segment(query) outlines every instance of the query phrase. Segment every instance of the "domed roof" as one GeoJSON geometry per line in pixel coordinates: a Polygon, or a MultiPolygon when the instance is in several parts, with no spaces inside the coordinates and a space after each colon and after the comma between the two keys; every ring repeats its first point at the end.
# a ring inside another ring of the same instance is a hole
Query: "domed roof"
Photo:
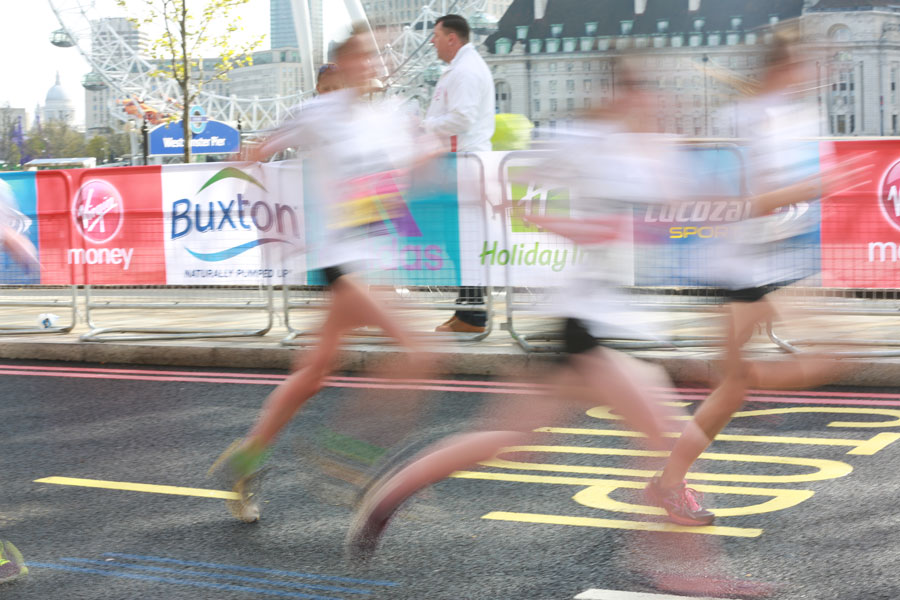
{"type": "Polygon", "coordinates": [[[45,101],[46,104],[55,103],[71,103],[71,100],[69,96],[65,91],[60,82],[59,73],[57,72],[55,84],[48,90],[45,101]]]}

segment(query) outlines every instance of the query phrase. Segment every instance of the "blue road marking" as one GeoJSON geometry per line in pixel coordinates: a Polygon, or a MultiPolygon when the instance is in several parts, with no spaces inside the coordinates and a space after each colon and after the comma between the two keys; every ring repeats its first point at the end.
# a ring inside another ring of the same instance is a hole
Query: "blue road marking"
{"type": "Polygon", "coordinates": [[[194,571],[128,563],[76,558],[61,558],[65,562],[123,568],[150,572],[174,574],[176,575],[229,580],[262,585],[268,585],[276,587],[300,588],[311,589],[321,591],[369,595],[372,591],[307,583],[288,582],[252,577],[194,571]]]}
{"type": "Polygon", "coordinates": [[[160,583],[164,583],[220,590],[257,593],[257,594],[283,597],[300,598],[308,600],[341,600],[336,598],[292,592],[256,588],[226,584],[221,584],[186,580],[117,571],[96,569],[29,561],[27,566],[65,571],[78,573],[139,580],[160,583]]]}
{"type": "Polygon", "coordinates": [[[192,561],[186,561],[161,557],[108,552],[102,555],[108,557],[151,562],[217,569],[225,569],[233,571],[268,574],[309,579],[316,579],[366,585],[393,586],[399,586],[401,583],[379,580],[368,580],[326,575],[319,575],[281,570],[204,562],[192,561]]]}

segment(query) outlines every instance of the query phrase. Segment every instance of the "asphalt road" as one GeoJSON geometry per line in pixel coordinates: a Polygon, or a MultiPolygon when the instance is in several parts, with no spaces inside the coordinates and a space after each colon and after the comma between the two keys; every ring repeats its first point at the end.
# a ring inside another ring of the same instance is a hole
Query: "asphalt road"
{"type": "MultiPolygon", "coordinates": [[[[354,420],[385,436],[401,430],[395,415],[379,422],[383,407],[405,403],[410,392],[350,376],[332,382],[308,406],[276,445],[266,481],[262,521],[251,526],[231,519],[220,499],[203,496],[222,487],[206,476],[206,469],[231,441],[243,434],[281,373],[185,370],[50,363],[0,363],[0,536],[17,543],[32,567],[28,578],[0,587],[2,600],[90,598],[242,599],[249,598],[571,599],[592,589],[661,594],[659,585],[701,576],[724,581],[710,597],[741,589],[736,582],[772,588],[774,598],[868,599],[900,597],[897,458],[900,454],[900,389],[827,390],[755,394],[698,466],[692,481],[720,513],[715,527],[679,532],[642,504],[640,490],[654,464],[622,430],[621,422],[597,410],[546,424],[559,430],[541,432],[530,449],[502,454],[499,461],[461,473],[413,500],[391,527],[377,556],[366,566],[349,564],[342,545],[350,517],[352,488],[322,471],[320,454],[309,451],[310,432],[354,420]],[[109,482],[163,486],[137,492],[109,482]]],[[[430,384],[418,430],[426,439],[469,426],[485,405],[510,390],[505,383],[456,379],[430,384]]],[[[704,393],[688,390],[671,399],[694,404],[704,393]]],[[[619,598],[595,590],[584,597],[619,598]]],[[[511,388],[524,398],[535,388],[511,388]]]]}

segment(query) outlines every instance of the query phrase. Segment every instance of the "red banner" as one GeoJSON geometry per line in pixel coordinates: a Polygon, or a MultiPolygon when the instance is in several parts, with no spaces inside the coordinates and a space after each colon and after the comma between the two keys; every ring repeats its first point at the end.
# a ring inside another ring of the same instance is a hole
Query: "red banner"
{"type": "Polygon", "coordinates": [[[161,168],[157,166],[125,168],[78,169],[61,172],[43,172],[37,174],[40,245],[43,268],[41,280],[43,284],[150,285],[165,285],[166,276],[161,199],[161,168]]]}
{"type": "MultiPolygon", "coordinates": [[[[835,144],[835,160],[839,162],[858,157],[863,165],[867,165],[869,183],[847,194],[824,196],[822,204],[821,244],[822,248],[822,285],[827,287],[870,288],[900,288],[900,145],[895,141],[877,141],[843,142],[835,144]]],[[[823,162],[822,168],[827,169],[829,165],[823,162]]]]}

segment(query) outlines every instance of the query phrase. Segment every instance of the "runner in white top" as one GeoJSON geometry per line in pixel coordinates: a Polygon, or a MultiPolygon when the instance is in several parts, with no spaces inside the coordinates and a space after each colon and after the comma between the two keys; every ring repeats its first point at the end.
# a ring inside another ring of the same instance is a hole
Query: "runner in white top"
{"type": "MultiPolygon", "coordinates": [[[[0,179],[0,249],[10,253],[14,259],[29,268],[38,266],[37,252],[34,246],[22,233],[25,229],[29,218],[19,211],[12,189],[6,181],[0,179]]],[[[21,553],[8,541],[0,540],[0,584],[12,581],[29,573],[21,553]]]]}
{"type": "Polygon", "coordinates": [[[724,373],[720,385],[697,409],[692,420],[676,444],[663,472],[648,485],[647,494],[650,501],[666,510],[671,521],[683,525],[709,525],[715,516],[701,505],[698,496],[685,486],[684,480],[691,466],[742,405],[748,388],[784,389],[823,384],[837,373],[834,362],[824,357],[790,355],[790,359],[754,363],[743,359],[742,350],[758,323],[766,323],[780,312],[769,293],[808,274],[791,247],[790,240],[809,231],[814,224],[793,216],[801,211],[777,213],[782,208],[816,201],[825,189],[835,193],[852,189],[866,182],[860,178],[866,168],[849,162],[830,169],[812,169],[803,156],[799,136],[814,135],[817,130],[796,90],[809,80],[804,67],[809,64],[783,36],[777,36],[769,48],[767,67],[758,93],[737,107],[745,132],[751,135],[747,169],[750,179],[751,218],[738,224],[726,250],[730,305],[727,316],[724,373]]]}
{"type": "MultiPolygon", "coordinates": [[[[667,418],[677,409],[663,408],[652,390],[671,386],[663,370],[601,345],[595,336],[608,333],[618,318],[610,313],[621,308],[612,300],[611,287],[615,285],[604,270],[585,267],[562,294],[572,298],[559,308],[565,319],[565,365],[535,380],[537,390],[551,380],[553,384],[546,397],[528,395],[502,400],[489,407],[486,427],[477,431],[454,435],[430,447],[411,460],[387,471],[388,475],[372,482],[363,498],[348,536],[349,552],[361,560],[373,554],[392,516],[410,496],[452,474],[494,456],[501,448],[526,444],[533,438],[535,428],[548,425],[562,413],[573,408],[592,408],[606,403],[632,427],[645,434],[647,443],[657,450],[667,447],[666,428],[677,426],[678,421],[667,418]]],[[[534,224],[575,241],[581,247],[604,248],[615,244],[623,234],[631,235],[630,208],[634,202],[665,201],[653,196],[661,189],[674,192],[678,173],[671,149],[658,137],[643,128],[656,121],[648,93],[625,75],[631,69],[617,68],[622,78],[617,84],[617,100],[613,108],[594,115],[563,142],[548,162],[536,170],[537,181],[545,183],[542,175],[552,173],[554,183],[562,181],[578,199],[568,218],[532,215],[526,218],[534,224]]]]}
{"type": "Polygon", "coordinates": [[[387,311],[352,274],[372,256],[366,241],[383,229],[381,209],[390,213],[400,198],[413,155],[412,127],[404,124],[402,113],[361,101],[375,73],[370,61],[375,54],[368,35],[360,28],[335,51],[337,71],[343,79],[344,89],[317,97],[295,112],[293,118],[249,157],[258,160],[290,146],[308,151],[321,188],[304,199],[322,212],[324,222],[319,238],[308,241],[306,252],[315,256],[315,266],[323,269],[331,294],[331,304],[315,350],[304,356],[303,368],[291,374],[268,398],[257,423],[244,439],[232,445],[210,470],[224,463],[228,481],[240,499],[227,501],[228,508],[238,518],[250,523],[259,519],[259,507],[256,495],[259,482],[259,470],[276,435],[310,397],[317,393],[332,368],[343,335],[349,330],[367,325],[376,326],[412,351],[405,363],[411,377],[426,360],[421,348],[387,311]]]}

